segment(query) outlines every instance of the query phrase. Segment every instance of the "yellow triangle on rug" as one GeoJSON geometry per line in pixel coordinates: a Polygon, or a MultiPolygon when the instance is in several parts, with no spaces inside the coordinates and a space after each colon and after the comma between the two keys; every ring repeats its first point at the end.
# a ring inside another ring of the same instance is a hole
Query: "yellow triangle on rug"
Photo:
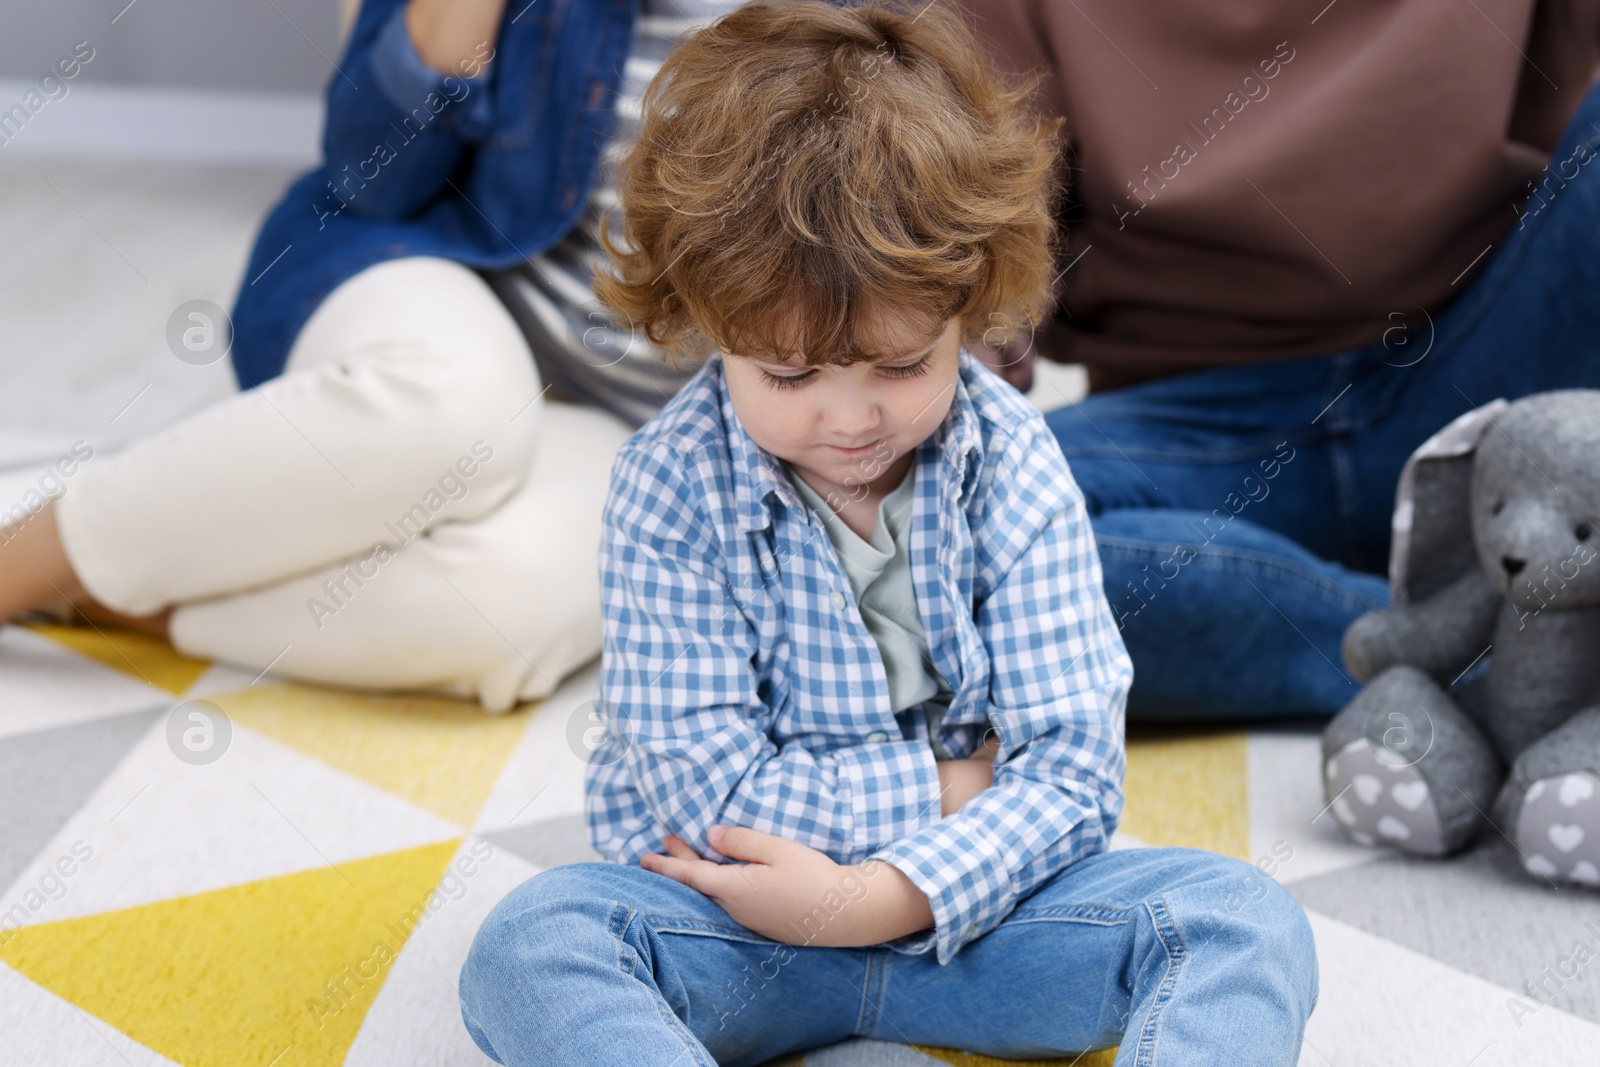
{"type": "Polygon", "coordinates": [[[211,664],[207,661],[188,657],[179,653],[167,642],[154,636],[130,630],[103,627],[38,624],[27,628],[59,645],[136,679],[176,695],[185,693],[211,664]]]}
{"type": "Polygon", "coordinates": [[[233,1067],[246,1063],[290,1067],[318,1067],[342,1062],[390,968],[413,931],[430,918],[429,899],[460,841],[454,840],[132,908],[16,929],[0,949],[0,958],[34,981],[184,1067],[233,1067]]]}
{"type": "Polygon", "coordinates": [[[371,694],[282,683],[206,697],[233,720],[317,760],[403,798],[464,828],[472,826],[538,706],[530,704],[502,715],[489,715],[477,704],[460,699],[394,694],[371,694]]]}

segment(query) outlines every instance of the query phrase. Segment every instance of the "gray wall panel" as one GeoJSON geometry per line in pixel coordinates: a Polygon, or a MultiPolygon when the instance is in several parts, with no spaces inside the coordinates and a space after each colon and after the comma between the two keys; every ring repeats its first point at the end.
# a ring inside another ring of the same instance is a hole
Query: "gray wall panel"
{"type": "Polygon", "coordinates": [[[89,41],[96,53],[77,78],[82,82],[160,87],[301,93],[320,92],[334,73],[331,63],[339,59],[341,17],[338,0],[136,0],[130,8],[126,0],[0,0],[0,79],[37,80],[79,41],[89,41]]]}

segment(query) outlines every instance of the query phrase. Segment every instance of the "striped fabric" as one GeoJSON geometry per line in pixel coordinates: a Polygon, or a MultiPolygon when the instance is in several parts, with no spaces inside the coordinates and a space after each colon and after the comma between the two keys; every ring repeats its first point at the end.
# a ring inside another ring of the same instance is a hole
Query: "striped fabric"
{"type": "MultiPolygon", "coordinates": [[[[595,266],[606,262],[598,237],[601,211],[617,203],[613,172],[639,132],[643,92],[678,37],[742,5],[743,0],[643,0],[634,41],[617,98],[615,128],[602,156],[600,177],[584,215],[564,239],[549,250],[507,270],[481,272],[522,327],[540,371],[553,396],[604,408],[636,428],[657,412],[694,373],[694,367],[674,371],[641,332],[615,326],[593,294],[592,281],[595,266]]],[[[623,244],[620,225],[613,225],[610,235],[615,244],[623,244]]]]}
{"type": "Polygon", "coordinates": [[[604,624],[598,710],[608,729],[585,774],[591,842],[605,858],[634,864],[673,831],[710,859],[724,861],[704,837],[714,822],[746,826],[801,842],[849,865],[876,856],[896,865],[931,898],[936,927],[888,944],[913,955],[936,947],[940,964],[1003,919],[1020,898],[1066,864],[1105,847],[1122,813],[1123,714],[1132,668],[1102,591],[1100,567],[1081,494],[1039,410],[963,349],[954,400],[943,424],[918,447],[910,542],[913,581],[934,667],[956,689],[938,738],[957,759],[973,753],[991,723],[1001,737],[993,787],[941,819],[937,767],[922,717],[894,715],[880,653],[824,528],[771,454],[755,444],[732,411],[719,355],[711,357],[654,420],[625,443],[613,465],[600,552],[604,624]]]}

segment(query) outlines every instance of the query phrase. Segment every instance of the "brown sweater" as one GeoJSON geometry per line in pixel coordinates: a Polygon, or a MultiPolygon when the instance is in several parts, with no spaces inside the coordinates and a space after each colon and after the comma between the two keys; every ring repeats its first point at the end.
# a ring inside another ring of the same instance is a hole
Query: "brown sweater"
{"type": "Polygon", "coordinates": [[[1560,186],[1550,154],[1600,63],[1600,0],[1333,0],[1025,0],[960,0],[1003,70],[1051,70],[1035,98],[1043,112],[1066,117],[1063,293],[1047,350],[1052,358],[1087,364],[1092,390],[1209,367],[1323,353],[1375,341],[1398,323],[1422,323],[1463,289],[1512,231],[1536,185],[1560,186]]]}

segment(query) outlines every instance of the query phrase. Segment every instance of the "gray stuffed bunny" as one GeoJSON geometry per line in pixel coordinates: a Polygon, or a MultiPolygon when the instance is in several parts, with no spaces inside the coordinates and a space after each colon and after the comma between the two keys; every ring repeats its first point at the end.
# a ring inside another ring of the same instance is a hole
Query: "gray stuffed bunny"
{"type": "Polygon", "coordinates": [[[1465,847],[1489,821],[1515,845],[1528,872],[1551,882],[1600,887],[1600,555],[1600,390],[1565,390],[1485,405],[1459,418],[1420,447],[1407,462],[1397,492],[1390,580],[1393,607],[1357,618],[1345,633],[1341,652],[1349,671],[1367,686],[1327,726],[1322,741],[1325,799],[1344,832],[1355,841],[1421,855],[1445,855],[1465,847]]]}

